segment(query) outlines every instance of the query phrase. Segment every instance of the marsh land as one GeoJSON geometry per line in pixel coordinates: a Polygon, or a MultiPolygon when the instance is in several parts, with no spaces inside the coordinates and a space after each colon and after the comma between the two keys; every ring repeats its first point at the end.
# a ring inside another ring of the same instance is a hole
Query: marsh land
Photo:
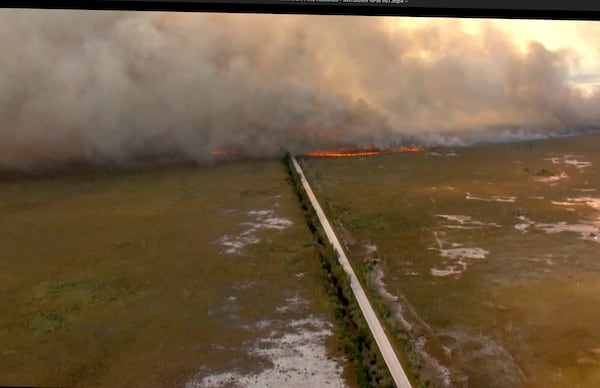
{"type": "Polygon", "coordinates": [[[277,160],[229,162],[206,166],[174,166],[123,172],[76,173],[39,177],[13,177],[0,179],[0,358],[0,385],[145,387],[156,386],[223,386],[234,382],[241,386],[342,386],[353,381],[338,340],[339,331],[334,315],[335,308],[323,282],[323,274],[310,234],[287,177],[284,164],[277,160]]]}
{"type": "Polygon", "coordinates": [[[345,244],[352,262],[370,286],[372,297],[379,300],[381,315],[387,319],[398,345],[407,355],[411,368],[435,386],[466,385],[470,387],[592,387],[600,385],[600,308],[600,153],[600,135],[588,135],[517,143],[434,150],[428,152],[353,158],[303,158],[302,163],[316,193],[345,244]]]}

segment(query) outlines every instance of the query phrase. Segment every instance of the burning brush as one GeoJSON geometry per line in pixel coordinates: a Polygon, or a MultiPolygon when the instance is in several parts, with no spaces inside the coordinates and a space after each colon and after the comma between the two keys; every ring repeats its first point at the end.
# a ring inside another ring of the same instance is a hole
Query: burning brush
{"type": "MultiPolygon", "coordinates": [[[[313,157],[358,157],[395,154],[404,153],[413,153],[426,151],[425,147],[411,146],[409,147],[403,147],[387,149],[381,149],[374,147],[361,148],[355,147],[342,147],[334,150],[312,151],[307,153],[308,156],[313,157]]],[[[251,155],[252,154],[239,149],[228,148],[226,149],[216,149],[209,152],[213,157],[224,158],[237,158],[251,155]]]]}
{"type": "Polygon", "coordinates": [[[309,152],[308,155],[312,157],[349,157],[368,156],[383,155],[403,153],[407,153],[422,152],[426,149],[422,147],[413,146],[409,147],[403,147],[383,150],[375,148],[365,148],[361,149],[352,147],[346,147],[335,150],[309,152]]]}

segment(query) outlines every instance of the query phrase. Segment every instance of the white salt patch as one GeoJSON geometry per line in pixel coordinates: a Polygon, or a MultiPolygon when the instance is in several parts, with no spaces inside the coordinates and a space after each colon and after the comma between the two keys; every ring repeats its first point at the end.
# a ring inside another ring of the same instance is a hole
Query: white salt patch
{"type": "Polygon", "coordinates": [[[471,216],[457,215],[451,215],[439,214],[436,216],[444,218],[449,221],[454,221],[463,224],[466,222],[471,220],[471,216]]]}
{"type": "Polygon", "coordinates": [[[570,202],[569,202],[551,201],[552,204],[559,206],[569,206],[578,205],[578,203],[570,202]]]}
{"type": "Polygon", "coordinates": [[[292,225],[292,221],[288,220],[289,219],[282,218],[270,217],[265,220],[265,227],[275,229],[284,229],[292,225]]]}
{"type": "Polygon", "coordinates": [[[241,253],[241,249],[248,245],[260,243],[260,239],[253,235],[242,235],[238,236],[224,235],[216,241],[225,248],[221,253],[233,254],[237,254],[241,253]]]}
{"type": "MultiPolygon", "coordinates": [[[[440,364],[438,360],[431,356],[425,349],[426,341],[426,337],[422,336],[415,341],[415,346],[418,353],[435,369],[442,380],[442,387],[448,387],[452,386],[451,378],[451,374],[450,370],[446,367],[440,364]]],[[[448,354],[450,353],[450,349],[444,346],[444,351],[448,354]]]]}
{"type": "Polygon", "coordinates": [[[536,177],[535,180],[536,181],[544,183],[555,183],[561,180],[568,178],[568,176],[565,172],[561,172],[561,174],[559,175],[555,175],[547,177],[536,177]]]}
{"type": "Polygon", "coordinates": [[[581,170],[591,167],[592,163],[588,161],[580,160],[585,156],[581,155],[564,155],[560,157],[545,158],[554,164],[562,164],[574,167],[581,170]]]}
{"type": "Polygon", "coordinates": [[[467,192],[465,198],[468,200],[476,200],[490,202],[515,202],[517,198],[516,196],[493,196],[490,198],[486,198],[474,196],[467,192]]]}
{"type": "Polygon", "coordinates": [[[515,229],[516,229],[524,233],[525,233],[532,224],[534,224],[534,222],[524,216],[520,216],[518,217],[522,222],[515,225],[515,229]]]}
{"type": "Polygon", "coordinates": [[[309,304],[308,300],[301,298],[296,292],[296,295],[289,297],[288,296],[285,300],[286,304],[282,306],[276,308],[276,311],[280,313],[284,313],[291,310],[296,310],[302,306],[305,306],[309,304]]]}
{"type": "Polygon", "coordinates": [[[582,239],[596,242],[600,242],[599,236],[600,234],[600,227],[595,225],[585,224],[568,224],[565,222],[560,222],[558,223],[541,223],[535,224],[536,229],[538,229],[550,234],[556,233],[567,232],[578,233],[582,239]]]}
{"type": "Polygon", "coordinates": [[[241,254],[243,248],[249,245],[257,244],[261,241],[257,235],[258,230],[269,229],[282,230],[287,228],[294,223],[290,220],[280,217],[276,217],[274,210],[255,210],[247,212],[247,215],[255,219],[253,222],[244,222],[240,224],[249,227],[238,235],[224,235],[215,242],[226,248],[220,252],[227,254],[241,254]]]}
{"type": "Polygon", "coordinates": [[[264,217],[269,216],[273,214],[273,210],[252,210],[254,211],[249,211],[247,214],[251,216],[264,217]]]}
{"type": "Polygon", "coordinates": [[[565,164],[573,166],[579,169],[584,169],[592,166],[592,163],[587,161],[567,160],[565,160],[565,164]]]}
{"type": "Polygon", "coordinates": [[[486,223],[481,221],[473,220],[470,216],[458,215],[452,215],[440,214],[436,217],[441,217],[449,221],[458,223],[461,225],[443,225],[444,227],[452,229],[473,229],[487,226],[496,227],[502,227],[495,223],[486,223]]]}
{"type": "Polygon", "coordinates": [[[467,269],[464,267],[460,268],[457,266],[451,266],[447,268],[449,269],[442,269],[432,268],[431,267],[430,272],[433,276],[440,277],[444,277],[454,275],[458,275],[465,271],[467,269]]]}
{"type": "Polygon", "coordinates": [[[377,250],[377,246],[373,244],[365,244],[364,246],[366,251],[368,254],[372,254],[376,252],[377,250]]]}
{"type": "Polygon", "coordinates": [[[386,300],[395,302],[399,300],[397,296],[390,293],[385,286],[384,282],[383,281],[383,277],[384,275],[382,270],[377,266],[374,270],[374,274],[373,279],[379,291],[379,292],[386,300]]]}
{"type": "Polygon", "coordinates": [[[266,319],[263,319],[255,323],[254,326],[254,327],[260,330],[263,330],[273,325],[273,322],[270,321],[266,319]]]}
{"type": "Polygon", "coordinates": [[[468,267],[467,259],[484,259],[490,252],[481,248],[475,247],[470,248],[463,248],[441,249],[439,251],[440,255],[452,261],[443,268],[431,268],[430,273],[434,276],[439,277],[443,277],[455,275],[459,275],[466,271],[468,267]]]}
{"type": "Polygon", "coordinates": [[[517,197],[515,196],[493,196],[492,199],[498,202],[515,202],[515,201],[517,197]]]}
{"type": "Polygon", "coordinates": [[[598,190],[595,188],[577,188],[573,190],[576,190],[574,191],[585,192],[594,192],[598,190]]]}
{"type": "MultiPolygon", "coordinates": [[[[375,265],[371,278],[378,292],[386,301],[390,303],[394,314],[394,318],[403,326],[405,330],[413,332],[423,330],[429,335],[434,336],[432,329],[419,316],[406,299],[402,296],[397,296],[390,293],[387,289],[383,279],[384,275],[379,265],[375,265]],[[407,320],[407,315],[416,321],[416,327],[407,320]]],[[[438,360],[431,356],[425,349],[425,336],[420,336],[421,342],[417,342],[417,348],[420,358],[428,364],[433,369],[437,371],[442,381],[442,386],[447,387],[451,386],[451,375],[450,370],[440,364],[438,360]]],[[[412,276],[417,276],[418,272],[406,272],[412,276]]]]}
{"type": "Polygon", "coordinates": [[[254,279],[253,281],[245,282],[238,282],[234,284],[233,284],[232,288],[237,291],[244,290],[254,287],[257,283],[254,279]]]}
{"type": "Polygon", "coordinates": [[[338,360],[328,357],[325,345],[327,338],[332,335],[331,324],[313,317],[294,320],[287,325],[284,331],[272,331],[270,335],[257,341],[249,353],[260,358],[265,358],[271,362],[271,366],[259,372],[245,374],[235,371],[231,371],[204,377],[196,376],[190,379],[184,387],[188,388],[236,386],[234,387],[296,387],[300,388],[329,387],[345,387],[346,385],[342,377],[343,370],[338,360]]]}
{"type": "Polygon", "coordinates": [[[459,229],[468,230],[477,229],[480,227],[472,226],[454,225],[442,225],[445,227],[449,229],[459,229]]]}
{"type": "MultiPolygon", "coordinates": [[[[569,224],[563,221],[556,223],[537,223],[523,216],[518,217],[522,222],[515,225],[516,229],[524,233],[528,231],[531,228],[543,231],[549,234],[568,232],[579,234],[581,239],[596,242],[600,242],[600,217],[587,223],[569,224]]],[[[578,201],[584,202],[595,209],[600,209],[600,201],[596,198],[577,198],[578,201]]]]}
{"type": "Polygon", "coordinates": [[[398,304],[399,297],[393,294],[388,291],[384,282],[383,281],[384,274],[380,267],[377,264],[374,268],[374,273],[372,276],[372,280],[378,292],[386,301],[391,302],[397,302],[394,305],[395,316],[402,325],[406,330],[412,330],[412,325],[405,319],[403,307],[399,302],[398,304]]]}
{"type": "Polygon", "coordinates": [[[440,250],[441,257],[446,257],[452,259],[460,258],[477,259],[483,259],[491,252],[481,248],[476,247],[472,248],[458,248],[444,249],[440,250]]]}
{"type": "Polygon", "coordinates": [[[243,325],[242,327],[245,329],[249,330],[253,329],[264,330],[270,327],[274,324],[274,322],[269,320],[263,319],[251,325],[243,325]]]}
{"type": "Polygon", "coordinates": [[[254,216],[258,222],[252,223],[246,223],[257,229],[285,229],[294,223],[290,220],[280,217],[276,217],[273,210],[259,210],[257,211],[252,211],[248,212],[248,216],[254,216]]]}
{"type": "Polygon", "coordinates": [[[580,197],[578,198],[568,198],[568,201],[576,203],[584,203],[596,210],[600,210],[600,198],[586,197],[580,197]]]}
{"type": "MultiPolygon", "coordinates": [[[[489,376],[494,376],[494,380],[495,386],[510,387],[522,386],[526,379],[525,375],[509,352],[492,338],[480,334],[473,334],[460,330],[446,330],[438,332],[440,338],[450,348],[455,359],[460,359],[462,364],[469,365],[476,365],[479,370],[489,376]]],[[[467,386],[467,381],[465,381],[463,386],[467,386]]]]}

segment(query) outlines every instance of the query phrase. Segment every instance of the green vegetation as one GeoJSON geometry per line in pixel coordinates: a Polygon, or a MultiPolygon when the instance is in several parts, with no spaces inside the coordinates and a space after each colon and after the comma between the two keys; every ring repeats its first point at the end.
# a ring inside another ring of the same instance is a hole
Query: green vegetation
{"type": "Polygon", "coordinates": [[[51,312],[47,313],[38,313],[31,321],[28,327],[35,334],[52,332],[60,326],[64,319],[64,315],[60,312],[51,312]]]}
{"type": "Polygon", "coordinates": [[[393,382],[369,329],[352,292],[349,278],[339,263],[337,254],[331,246],[323,231],[317,216],[303,188],[299,178],[288,155],[287,160],[287,166],[290,178],[305,216],[307,224],[313,234],[315,242],[321,261],[321,265],[326,275],[324,279],[330,294],[337,303],[336,316],[344,330],[340,338],[345,352],[355,366],[358,385],[362,387],[393,387],[393,382]]]}
{"type": "Polygon", "coordinates": [[[546,169],[539,169],[535,174],[536,176],[540,176],[545,177],[553,176],[556,175],[552,172],[546,169]]]}
{"type": "Polygon", "coordinates": [[[548,177],[555,176],[556,174],[548,169],[546,168],[542,168],[532,169],[529,167],[525,167],[524,166],[523,171],[529,174],[540,177],[548,177]]]}
{"type": "MultiPolygon", "coordinates": [[[[322,269],[292,189],[287,182],[284,164],[277,160],[221,163],[210,166],[175,166],[127,171],[58,173],[48,176],[0,178],[0,311],[0,377],[0,384],[21,386],[125,386],[129,387],[180,386],[203,367],[209,374],[227,371],[258,372],[269,366],[269,361],[252,355],[248,346],[268,335],[270,328],[262,328],[257,322],[284,322],[313,315],[335,323],[334,307],[321,284],[322,269]],[[293,222],[284,230],[261,229],[255,233],[260,241],[243,247],[240,253],[226,254],[218,241],[221,237],[241,235],[248,227],[245,223],[256,221],[248,212],[265,209],[273,210],[277,216],[293,222]],[[306,301],[301,307],[278,311],[292,294],[306,301]]],[[[335,334],[328,345],[331,354],[337,354],[339,329],[334,327],[335,334]]]]}
{"type": "Polygon", "coordinates": [[[461,386],[467,377],[470,387],[544,386],[598,386],[600,379],[597,323],[600,319],[598,290],[600,265],[597,259],[598,242],[594,240],[599,214],[594,201],[600,191],[598,178],[600,136],[593,135],[516,144],[503,144],[454,149],[456,156],[423,153],[354,158],[303,158],[304,171],[346,247],[348,255],[372,302],[405,358],[404,362],[416,385],[441,385],[437,363],[446,368],[455,386],[461,386]],[[450,256],[472,248],[488,251],[484,258],[454,258],[450,256]],[[386,294],[381,295],[374,278],[381,269],[386,291],[399,298],[392,302],[386,294]],[[537,178],[553,176],[562,172],[566,178],[556,181],[537,178]],[[376,247],[376,253],[371,255],[368,247],[376,247]],[[411,328],[407,330],[401,319],[406,320],[411,328]]]}

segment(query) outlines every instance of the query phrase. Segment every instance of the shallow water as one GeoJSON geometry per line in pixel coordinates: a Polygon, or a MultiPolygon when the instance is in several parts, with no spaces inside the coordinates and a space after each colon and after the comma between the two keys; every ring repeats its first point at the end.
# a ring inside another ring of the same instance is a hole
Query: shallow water
{"type": "Polygon", "coordinates": [[[304,163],[314,188],[338,226],[344,228],[348,247],[355,264],[376,257],[386,292],[400,297],[395,303],[403,305],[404,318],[411,326],[412,343],[423,363],[440,375],[437,384],[444,385],[443,371],[450,371],[452,378],[448,384],[487,387],[600,386],[600,237],[600,152],[600,136],[595,135],[515,144],[458,148],[434,155],[430,153],[382,156],[359,159],[305,159],[304,163]],[[375,255],[367,252],[366,245],[377,247],[375,255]]]}

